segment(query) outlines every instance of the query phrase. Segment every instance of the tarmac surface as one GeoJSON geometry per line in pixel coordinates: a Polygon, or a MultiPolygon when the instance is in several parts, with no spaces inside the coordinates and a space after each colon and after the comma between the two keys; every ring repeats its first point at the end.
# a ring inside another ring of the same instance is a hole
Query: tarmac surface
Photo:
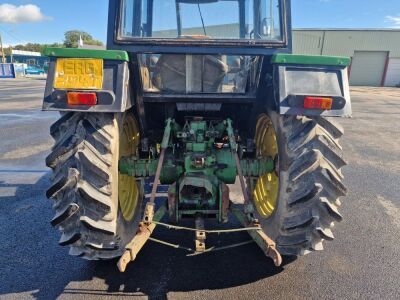
{"type": "MultiPolygon", "coordinates": [[[[151,243],[147,244],[135,263],[129,266],[126,274],[119,274],[115,262],[90,262],[68,256],[68,249],[58,246],[59,233],[48,224],[53,216],[51,201],[45,198],[44,193],[49,184],[49,172],[43,163],[52,143],[49,133],[49,126],[58,118],[60,114],[39,111],[45,80],[20,80],[0,80],[0,299],[114,299],[118,297],[140,299],[371,299],[400,299],[400,89],[356,88],[352,89],[354,118],[340,120],[347,132],[342,142],[349,165],[344,171],[349,194],[342,202],[341,212],[345,220],[334,228],[335,240],[325,244],[325,251],[311,254],[281,268],[275,268],[270,260],[253,244],[234,249],[191,258],[182,252],[151,243]]],[[[169,233],[164,237],[161,230],[155,234],[176,243],[182,233],[169,233]]],[[[224,239],[227,243],[249,240],[245,233],[224,239]]]]}

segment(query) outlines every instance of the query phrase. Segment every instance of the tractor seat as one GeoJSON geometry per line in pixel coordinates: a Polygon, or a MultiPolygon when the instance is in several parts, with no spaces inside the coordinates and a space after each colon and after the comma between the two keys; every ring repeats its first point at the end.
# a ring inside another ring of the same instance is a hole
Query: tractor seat
{"type": "Polygon", "coordinates": [[[161,91],[169,93],[179,93],[183,94],[192,93],[218,93],[222,91],[222,86],[224,79],[228,72],[228,66],[222,61],[220,56],[206,55],[185,55],[163,54],[160,57],[154,69],[153,81],[153,85],[161,91]]]}

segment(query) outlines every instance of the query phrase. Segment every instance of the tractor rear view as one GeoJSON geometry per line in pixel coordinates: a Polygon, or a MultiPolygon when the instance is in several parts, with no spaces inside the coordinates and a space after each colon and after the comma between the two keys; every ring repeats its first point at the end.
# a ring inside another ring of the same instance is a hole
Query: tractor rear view
{"type": "MultiPolygon", "coordinates": [[[[207,236],[214,234],[226,235],[245,230],[278,267],[282,262],[282,255],[300,256],[323,249],[323,241],[333,239],[332,226],[341,219],[339,198],[346,195],[341,168],[346,165],[339,141],[344,131],[331,117],[351,117],[351,107],[347,71],[350,59],[342,57],[291,55],[290,0],[116,0],[109,4],[108,50],[60,49],[46,49],[51,59],[43,109],[62,112],[61,117],[50,129],[56,142],[46,162],[53,171],[53,183],[46,195],[54,201],[55,216],[51,223],[63,233],[59,244],[70,247],[70,254],[91,260],[120,258],[118,265],[123,272],[148,241],[186,250],[193,256],[221,249],[207,243],[207,236]],[[194,241],[192,246],[186,241],[176,245],[152,235],[157,226],[193,232],[194,241]],[[229,186],[236,183],[240,186],[243,202],[232,204],[229,186]],[[215,223],[227,223],[230,218],[236,218],[243,226],[215,231],[215,223]],[[182,226],[182,220],[192,220],[192,226],[182,226]]],[[[246,242],[222,248],[241,247],[246,242]]]]}

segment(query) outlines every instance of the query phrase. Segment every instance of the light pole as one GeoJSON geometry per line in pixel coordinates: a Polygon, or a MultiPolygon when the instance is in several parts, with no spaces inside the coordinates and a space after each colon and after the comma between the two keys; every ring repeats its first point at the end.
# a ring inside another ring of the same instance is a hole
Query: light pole
{"type": "Polygon", "coordinates": [[[6,63],[6,59],[3,46],[1,32],[0,34],[0,49],[2,56],[2,63],[6,63]]]}

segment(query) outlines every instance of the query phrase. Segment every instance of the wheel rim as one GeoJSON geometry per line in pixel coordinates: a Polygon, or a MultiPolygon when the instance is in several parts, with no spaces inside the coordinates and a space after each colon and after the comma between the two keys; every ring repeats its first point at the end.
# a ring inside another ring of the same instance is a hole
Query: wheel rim
{"type": "MultiPolygon", "coordinates": [[[[277,168],[275,171],[265,174],[258,178],[256,185],[253,192],[254,200],[256,208],[262,218],[270,218],[276,209],[279,190],[279,176],[277,168]]],[[[264,158],[271,157],[276,163],[279,161],[278,148],[276,133],[271,120],[267,115],[262,115],[257,122],[255,140],[258,158],[264,158]]]]}
{"type": "MultiPolygon", "coordinates": [[[[138,202],[140,193],[138,185],[135,178],[128,175],[123,174],[119,173],[118,180],[119,199],[119,203],[121,210],[123,216],[126,221],[130,221],[133,219],[138,202]]],[[[120,160],[123,157],[130,157],[135,155],[140,141],[140,136],[137,123],[131,115],[127,115],[124,121],[122,129],[120,133],[119,158],[120,160]]]]}

